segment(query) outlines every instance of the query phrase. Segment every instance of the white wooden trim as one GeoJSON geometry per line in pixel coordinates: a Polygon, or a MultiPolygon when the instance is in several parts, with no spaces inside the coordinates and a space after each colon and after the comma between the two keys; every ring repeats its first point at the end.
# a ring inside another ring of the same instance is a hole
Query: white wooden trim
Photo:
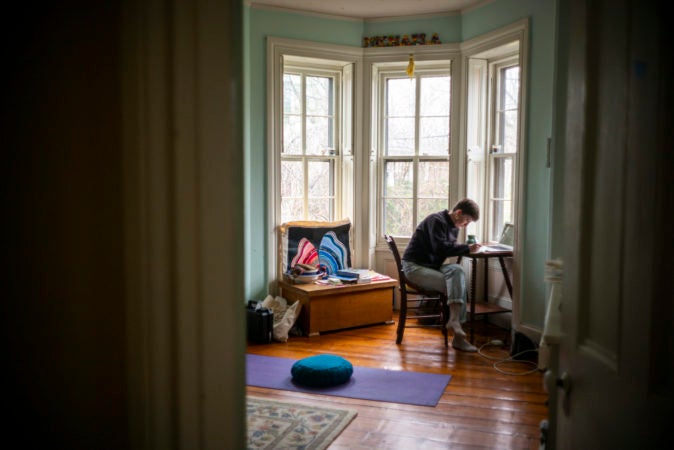
{"type": "MultiPolygon", "coordinates": [[[[518,160],[516,176],[518,181],[516,186],[515,207],[518,214],[517,221],[517,227],[514,245],[515,249],[521,248],[520,243],[524,242],[525,219],[527,216],[525,212],[526,208],[525,195],[526,191],[527,155],[527,134],[526,136],[528,113],[527,109],[529,82],[529,19],[520,21],[519,37],[520,47],[519,57],[520,71],[520,97],[519,101],[520,109],[519,115],[520,119],[518,140],[519,144],[518,153],[518,160]]],[[[522,252],[514,252],[512,271],[514,281],[513,286],[513,327],[516,331],[524,327],[521,318],[521,271],[524,261],[522,252]]]]}
{"type": "MultiPolygon", "coordinates": [[[[524,43],[528,40],[529,24],[529,18],[523,18],[513,23],[492,31],[462,42],[460,48],[462,55],[470,57],[476,54],[481,53],[490,49],[504,45],[517,40],[524,43]]],[[[520,52],[522,49],[522,45],[520,45],[520,52]]]]}

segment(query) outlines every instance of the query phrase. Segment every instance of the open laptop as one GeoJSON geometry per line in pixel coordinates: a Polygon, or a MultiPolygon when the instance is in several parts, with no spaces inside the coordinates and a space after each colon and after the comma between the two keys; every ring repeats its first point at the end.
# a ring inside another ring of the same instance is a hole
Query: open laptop
{"type": "Polygon", "coordinates": [[[479,251],[482,252],[490,252],[509,251],[513,251],[514,235],[514,224],[510,223],[505,223],[498,243],[483,245],[482,246],[479,251]]]}

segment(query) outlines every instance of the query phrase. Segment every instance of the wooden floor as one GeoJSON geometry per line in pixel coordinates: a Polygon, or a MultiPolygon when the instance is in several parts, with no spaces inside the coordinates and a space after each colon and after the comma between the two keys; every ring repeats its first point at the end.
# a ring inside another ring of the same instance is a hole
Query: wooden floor
{"type": "MultiPolygon", "coordinates": [[[[444,347],[441,332],[437,329],[407,328],[402,345],[395,345],[395,326],[383,324],[322,334],[318,337],[290,337],[288,342],[248,346],[248,353],[297,359],[317,354],[328,353],[343,356],[356,366],[450,374],[452,378],[436,407],[428,407],[336,397],[252,387],[246,387],[248,395],[284,401],[314,404],[318,403],[358,410],[358,415],[331,445],[330,449],[516,449],[538,449],[540,421],[547,417],[546,396],[542,386],[542,375],[539,371],[528,375],[504,375],[493,367],[493,362],[475,353],[460,352],[444,347]]],[[[481,322],[476,328],[476,342],[478,346],[494,339],[504,340],[508,335],[503,329],[481,322]]],[[[488,346],[482,350],[495,358],[508,358],[510,349],[488,346]]],[[[531,370],[532,366],[516,363],[498,367],[509,372],[523,372],[531,370]]]]}

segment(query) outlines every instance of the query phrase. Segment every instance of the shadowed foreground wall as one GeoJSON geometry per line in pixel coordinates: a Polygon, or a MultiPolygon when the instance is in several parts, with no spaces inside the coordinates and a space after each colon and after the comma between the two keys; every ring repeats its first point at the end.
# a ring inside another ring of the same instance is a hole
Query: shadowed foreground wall
{"type": "Polygon", "coordinates": [[[70,6],[49,6],[33,12],[23,6],[5,24],[2,32],[3,56],[7,63],[2,85],[3,162],[2,166],[3,244],[3,353],[9,361],[5,400],[11,432],[25,446],[49,443],[51,448],[127,448],[125,340],[123,256],[122,166],[119,88],[119,6],[111,2],[105,6],[70,2],[70,6]]]}

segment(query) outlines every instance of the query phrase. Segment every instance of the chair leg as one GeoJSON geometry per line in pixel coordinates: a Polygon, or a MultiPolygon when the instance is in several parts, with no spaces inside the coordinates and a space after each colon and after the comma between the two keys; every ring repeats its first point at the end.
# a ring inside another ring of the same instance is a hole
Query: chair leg
{"type": "Polygon", "coordinates": [[[398,322],[397,333],[396,344],[401,344],[403,338],[406,321],[407,311],[407,298],[403,298],[401,295],[400,308],[400,313],[398,322]]]}
{"type": "Polygon", "coordinates": [[[450,315],[449,307],[445,299],[441,299],[442,304],[441,309],[442,307],[442,329],[444,340],[445,347],[448,347],[448,335],[447,324],[449,320],[449,313],[450,315]]]}

